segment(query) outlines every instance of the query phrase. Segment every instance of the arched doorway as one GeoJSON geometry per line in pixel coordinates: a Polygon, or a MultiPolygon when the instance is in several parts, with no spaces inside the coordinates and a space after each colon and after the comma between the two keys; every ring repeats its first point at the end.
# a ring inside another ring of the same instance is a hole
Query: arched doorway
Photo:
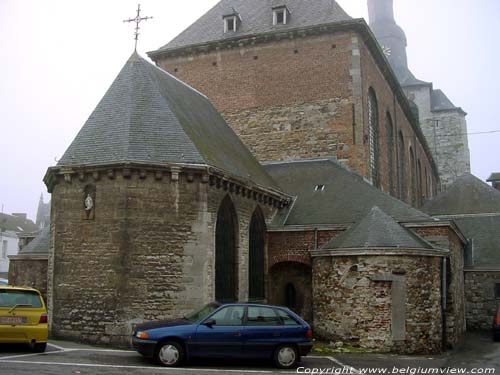
{"type": "Polygon", "coordinates": [[[275,264],[270,270],[269,277],[269,303],[286,306],[300,315],[308,321],[312,321],[312,278],[311,267],[305,264],[296,262],[283,262],[275,264]]]}
{"type": "Polygon", "coordinates": [[[216,247],[215,254],[215,297],[218,302],[233,302],[238,300],[238,267],[237,263],[238,223],[236,211],[230,197],[226,196],[220,205],[217,216],[215,242],[216,247]]]}
{"type": "Polygon", "coordinates": [[[263,300],[265,297],[265,282],[264,278],[265,268],[265,249],[266,227],[265,220],[260,207],[257,207],[252,216],[249,233],[249,299],[253,301],[263,300]]]}

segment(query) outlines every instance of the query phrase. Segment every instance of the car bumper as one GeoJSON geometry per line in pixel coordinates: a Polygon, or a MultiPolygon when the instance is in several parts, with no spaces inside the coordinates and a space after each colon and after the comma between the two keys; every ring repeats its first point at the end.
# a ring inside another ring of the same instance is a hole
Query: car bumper
{"type": "Polygon", "coordinates": [[[300,343],[298,344],[299,352],[300,356],[307,356],[310,352],[312,348],[313,344],[311,343],[300,343]]]}
{"type": "Polygon", "coordinates": [[[39,324],[31,326],[27,325],[18,325],[14,326],[4,325],[0,325],[0,343],[30,343],[34,342],[39,343],[46,343],[48,339],[48,324],[39,324]]]}
{"type": "Polygon", "coordinates": [[[157,341],[149,340],[144,340],[133,337],[132,340],[132,344],[133,348],[141,354],[146,357],[153,357],[155,353],[155,352],[157,341]]]}

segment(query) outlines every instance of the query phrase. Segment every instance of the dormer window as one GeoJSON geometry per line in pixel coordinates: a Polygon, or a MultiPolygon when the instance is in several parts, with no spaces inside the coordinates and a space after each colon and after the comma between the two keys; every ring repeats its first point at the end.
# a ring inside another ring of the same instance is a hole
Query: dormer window
{"type": "Polygon", "coordinates": [[[224,33],[228,33],[235,32],[238,30],[239,24],[241,21],[241,19],[237,11],[233,8],[229,10],[223,15],[224,27],[224,33]]]}
{"type": "Polygon", "coordinates": [[[224,33],[232,32],[236,32],[237,28],[237,17],[235,16],[228,16],[224,18],[224,33]]]}
{"type": "Polygon", "coordinates": [[[285,6],[281,6],[273,8],[273,25],[285,25],[288,23],[289,19],[290,13],[287,7],[285,6]]]}

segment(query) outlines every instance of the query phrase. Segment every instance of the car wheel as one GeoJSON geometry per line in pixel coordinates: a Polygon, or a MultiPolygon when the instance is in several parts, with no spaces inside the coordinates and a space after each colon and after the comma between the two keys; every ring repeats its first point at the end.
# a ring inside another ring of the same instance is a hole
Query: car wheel
{"type": "Polygon", "coordinates": [[[182,362],[184,358],[184,351],[181,344],[177,342],[173,341],[167,341],[159,343],[155,356],[158,363],[164,366],[170,367],[174,367],[179,366],[182,362]]]}
{"type": "Polygon", "coordinates": [[[280,346],[275,350],[274,355],[274,362],[277,367],[285,369],[288,369],[296,367],[299,360],[299,356],[296,348],[292,345],[285,344],[280,346]]]}
{"type": "Polygon", "coordinates": [[[493,336],[493,341],[500,341],[500,334],[496,333],[494,333],[493,336]]]}
{"type": "Polygon", "coordinates": [[[41,353],[45,352],[47,344],[48,343],[35,343],[33,346],[33,351],[37,353],[41,353]]]}

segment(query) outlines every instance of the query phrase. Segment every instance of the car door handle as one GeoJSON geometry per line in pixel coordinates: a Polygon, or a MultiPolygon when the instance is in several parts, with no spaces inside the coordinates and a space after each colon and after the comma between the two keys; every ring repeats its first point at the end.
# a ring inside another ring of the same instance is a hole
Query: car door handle
{"type": "Polygon", "coordinates": [[[273,332],[272,335],[274,337],[279,337],[281,335],[280,332],[273,332]]]}
{"type": "Polygon", "coordinates": [[[241,332],[235,332],[234,331],[233,336],[237,336],[237,337],[241,336],[241,332]]]}

